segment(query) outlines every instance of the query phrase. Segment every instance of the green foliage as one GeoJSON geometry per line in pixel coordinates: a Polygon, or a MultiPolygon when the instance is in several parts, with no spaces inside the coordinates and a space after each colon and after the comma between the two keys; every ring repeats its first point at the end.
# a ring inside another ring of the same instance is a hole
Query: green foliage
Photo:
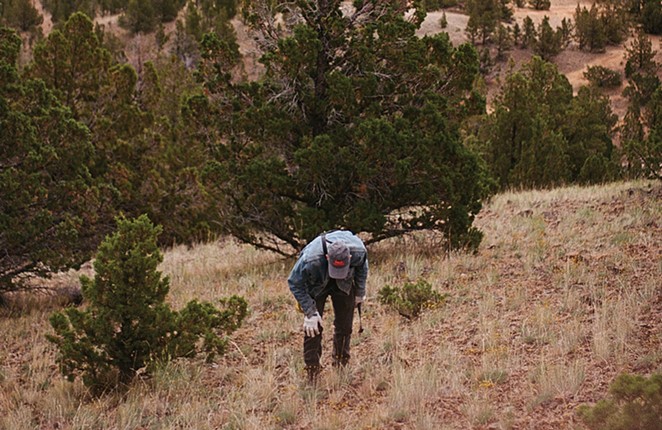
{"type": "Polygon", "coordinates": [[[497,27],[497,25],[502,17],[501,3],[497,0],[468,0],[465,5],[466,11],[469,17],[465,31],[469,36],[474,44],[479,36],[483,45],[487,43],[490,37],[497,27]]]}
{"type": "Polygon", "coordinates": [[[642,176],[656,178],[662,177],[662,173],[659,166],[662,160],[662,86],[658,73],[661,67],[655,60],[656,51],[652,50],[651,40],[640,30],[631,44],[627,47],[625,72],[628,79],[628,84],[623,93],[628,99],[629,103],[622,131],[624,152],[627,159],[627,173],[632,177],[642,176]]]}
{"type": "Polygon", "coordinates": [[[95,16],[95,2],[92,0],[45,0],[43,4],[44,8],[45,9],[50,12],[53,23],[61,23],[67,21],[71,16],[77,12],[80,12],[89,16],[95,16]]]}
{"type": "Polygon", "coordinates": [[[616,45],[624,41],[628,34],[629,24],[627,20],[628,15],[622,5],[606,3],[594,3],[589,11],[586,7],[577,6],[574,16],[575,26],[575,36],[581,50],[582,49],[587,49],[592,52],[604,52],[606,45],[616,45]]]}
{"type": "Polygon", "coordinates": [[[40,26],[43,21],[43,17],[37,10],[30,0],[7,0],[0,3],[0,23],[4,23],[9,26],[24,32],[30,30],[35,29],[40,26]]]}
{"type": "Polygon", "coordinates": [[[72,16],[60,30],[53,31],[45,41],[36,47],[34,61],[29,67],[30,75],[42,79],[72,111],[76,119],[88,125],[97,156],[90,172],[101,184],[103,206],[97,212],[106,226],[104,234],[111,229],[113,217],[120,212],[133,217],[145,213],[164,228],[162,243],[187,243],[208,238],[211,233],[209,201],[200,181],[199,170],[205,163],[204,146],[186,141],[186,125],[182,123],[180,107],[185,97],[200,91],[183,65],[175,60],[163,60],[143,66],[143,76],[139,76],[131,66],[115,64],[99,39],[92,23],[85,15],[78,13],[72,16]]]}
{"type": "Polygon", "coordinates": [[[96,246],[100,232],[98,224],[99,189],[90,173],[95,154],[87,128],[73,117],[41,80],[22,79],[16,66],[21,44],[20,39],[16,33],[6,28],[0,28],[0,134],[0,247],[3,251],[0,260],[0,293],[25,287],[23,275],[28,273],[41,275],[80,264],[88,259],[96,246]]]}
{"type": "Polygon", "coordinates": [[[534,46],[534,52],[544,60],[548,61],[561,52],[563,42],[562,37],[562,32],[553,30],[549,22],[549,17],[545,15],[540,24],[537,32],[538,38],[534,46]]]}
{"type": "Polygon", "coordinates": [[[150,33],[154,31],[158,22],[156,12],[153,5],[152,0],[129,0],[125,13],[119,18],[119,24],[133,33],[150,33]]]}
{"type": "Polygon", "coordinates": [[[420,280],[415,283],[406,282],[402,287],[394,287],[387,285],[382,288],[378,291],[378,299],[381,303],[394,309],[401,315],[408,319],[417,318],[426,310],[435,308],[442,304],[447,296],[432,289],[431,284],[424,280],[420,280]]]}
{"type": "Polygon", "coordinates": [[[560,33],[561,43],[562,47],[565,48],[571,43],[572,39],[572,35],[574,30],[574,26],[570,19],[563,18],[561,22],[561,26],[556,29],[557,32],[560,33]]]}
{"type": "Polygon", "coordinates": [[[593,430],[654,430],[662,428],[662,374],[656,373],[647,378],[639,375],[622,374],[617,377],[609,389],[610,394],[609,398],[600,401],[594,406],[583,405],[578,408],[578,414],[588,428],[593,430]]]}
{"type": "Polygon", "coordinates": [[[589,51],[594,52],[604,51],[607,41],[604,27],[598,16],[598,7],[594,4],[590,11],[585,7],[581,8],[578,4],[574,16],[576,28],[576,38],[580,49],[588,48],[589,51]]]}
{"type": "Polygon", "coordinates": [[[589,66],[584,73],[584,77],[588,80],[590,84],[600,88],[616,88],[620,86],[623,81],[619,72],[599,65],[597,66],[589,66]]]}
{"type": "Polygon", "coordinates": [[[85,14],[79,12],[73,14],[61,27],[52,31],[46,39],[35,46],[33,63],[29,67],[28,72],[29,76],[43,80],[58,96],[62,103],[69,107],[77,118],[88,124],[93,122],[90,110],[100,96],[102,88],[107,82],[108,76],[108,70],[111,66],[111,60],[109,52],[103,48],[94,29],[93,21],[85,14]]]}
{"type": "Polygon", "coordinates": [[[641,21],[643,28],[646,33],[657,35],[662,34],[662,5],[659,1],[653,0],[644,0],[643,7],[641,13],[641,21]]]}
{"type": "Polygon", "coordinates": [[[427,11],[435,11],[455,6],[458,4],[457,0],[425,0],[423,3],[427,11]]]}
{"type": "Polygon", "coordinates": [[[443,10],[442,15],[439,21],[440,28],[444,29],[447,28],[448,24],[448,23],[445,11],[444,12],[443,10]]]}
{"type": "Polygon", "coordinates": [[[581,87],[572,101],[566,113],[565,121],[561,127],[562,132],[568,144],[567,151],[569,162],[570,181],[581,183],[598,183],[615,179],[619,176],[619,165],[620,155],[612,140],[618,118],[611,110],[609,97],[602,94],[596,89],[592,87],[581,87]]]}
{"type": "MultiPolygon", "coordinates": [[[[415,33],[425,15],[419,10],[405,20],[402,11],[377,2],[366,10],[360,26],[331,4],[313,2],[293,11],[297,25],[281,34],[268,32],[264,34],[267,51],[261,60],[265,67],[265,77],[258,82],[231,82],[227,48],[222,44],[204,42],[199,77],[211,97],[192,97],[186,110],[187,120],[198,127],[200,140],[209,146],[215,160],[206,167],[205,181],[225,215],[219,220],[227,231],[243,241],[284,253],[294,253],[321,231],[341,227],[371,234],[371,242],[421,229],[434,229],[445,233],[450,246],[459,247],[474,243],[471,225],[486,194],[486,175],[478,157],[461,144],[458,131],[467,117],[483,112],[485,101],[475,96],[473,85],[479,71],[476,50],[467,44],[454,48],[445,34],[419,37],[415,33]],[[306,23],[323,22],[322,28],[306,23]]],[[[248,21],[257,26],[268,23],[248,9],[248,21]]]]}
{"type": "Polygon", "coordinates": [[[496,57],[497,60],[503,60],[505,57],[505,53],[511,49],[513,42],[513,38],[508,30],[509,29],[500,23],[496,30],[495,42],[497,50],[496,57]]]}
{"type": "Polygon", "coordinates": [[[551,5],[551,1],[549,0],[528,0],[529,5],[534,9],[537,10],[549,10],[549,9],[551,5]]]}
{"type": "Polygon", "coordinates": [[[523,20],[522,33],[521,44],[522,48],[534,47],[537,40],[537,34],[533,20],[527,15],[523,20]]]}
{"type": "Polygon", "coordinates": [[[509,71],[504,85],[494,103],[494,112],[486,117],[478,132],[477,141],[486,142],[481,151],[494,176],[502,188],[515,187],[544,187],[573,182],[600,182],[614,177],[618,157],[611,142],[617,118],[611,111],[608,98],[589,88],[580,89],[577,96],[573,98],[571,86],[565,77],[559,73],[555,65],[535,57],[519,71],[509,71]]]}
{"type": "Polygon", "coordinates": [[[203,350],[209,357],[224,352],[227,339],[223,336],[237,330],[247,313],[247,305],[244,299],[234,296],[223,301],[224,309],[220,310],[206,302],[191,301],[179,312],[173,311],[165,301],[169,288],[169,278],[162,278],[157,268],[162,261],[162,255],[157,245],[157,237],[161,229],[154,226],[145,215],[134,220],[118,219],[118,229],[101,243],[94,263],[95,279],[82,277],[83,296],[88,305],[84,310],[69,308],[53,314],[50,321],[55,333],[46,337],[59,348],[58,362],[63,374],[71,381],[79,375],[87,386],[98,392],[129,382],[139,370],[149,371],[156,363],[183,357],[191,358],[203,350]]]}

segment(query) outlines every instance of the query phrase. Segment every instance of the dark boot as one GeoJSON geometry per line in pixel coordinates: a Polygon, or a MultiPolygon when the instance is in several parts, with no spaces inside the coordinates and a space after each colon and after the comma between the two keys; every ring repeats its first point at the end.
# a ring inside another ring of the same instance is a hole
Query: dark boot
{"type": "Polygon", "coordinates": [[[349,362],[350,356],[350,347],[351,335],[335,335],[334,340],[333,347],[332,364],[335,367],[342,366],[342,367],[346,366],[349,362]]]}

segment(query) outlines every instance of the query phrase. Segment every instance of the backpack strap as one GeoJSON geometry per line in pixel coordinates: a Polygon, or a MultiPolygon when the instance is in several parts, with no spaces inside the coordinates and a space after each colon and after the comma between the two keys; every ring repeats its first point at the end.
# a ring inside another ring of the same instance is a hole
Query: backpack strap
{"type": "Polygon", "coordinates": [[[325,258],[328,252],[327,250],[326,237],[326,233],[324,233],[321,235],[322,247],[325,258]]]}

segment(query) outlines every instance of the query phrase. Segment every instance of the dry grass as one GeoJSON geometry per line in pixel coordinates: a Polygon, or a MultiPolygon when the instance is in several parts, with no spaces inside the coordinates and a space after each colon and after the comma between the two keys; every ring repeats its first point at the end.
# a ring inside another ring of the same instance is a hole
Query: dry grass
{"type": "MultiPolygon", "coordinates": [[[[227,240],[190,249],[180,247],[166,251],[162,271],[172,281],[169,299],[176,308],[194,298],[212,301],[231,294],[245,295],[250,304],[250,316],[234,337],[227,355],[215,364],[185,361],[172,363],[148,378],[137,381],[128,391],[92,399],[80,382],[68,383],[57,372],[54,349],[45,341],[51,309],[8,313],[0,319],[4,342],[0,354],[0,429],[425,429],[510,428],[562,429],[581,428],[573,412],[576,405],[603,397],[611,380],[621,371],[645,373],[662,370],[660,323],[662,318],[661,286],[662,188],[659,183],[629,182],[595,187],[507,193],[493,197],[476,222],[487,235],[477,255],[443,253],[430,238],[419,236],[378,244],[372,248],[368,306],[363,318],[364,334],[353,336],[353,359],[348,369],[325,368],[318,388],[309,388],[304,382],[300,327],[301,323],[285,281],[292,262],[227,240]],[[423,278],[449,297],[445,305],[410,323],[376,302],[376,292],[385,285],[398,285],[423,278]]],[[[329,364],[330,339],[327,335],[323,360],[329,364]]],[[[324,324],[332,324],[329,310],[324,324]]]]}

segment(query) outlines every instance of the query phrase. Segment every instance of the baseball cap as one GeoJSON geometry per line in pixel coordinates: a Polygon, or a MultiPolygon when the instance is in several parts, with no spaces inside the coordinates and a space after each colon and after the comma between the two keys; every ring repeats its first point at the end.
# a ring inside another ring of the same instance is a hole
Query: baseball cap
{"type": "Polygon", "coordinates": [[[341,240],[330,243],[327,249],[328,263],[328,268],[329,276],[334,279],[343,279],[347,278],[350,268],[350,253],[349,248],[345,242],[341,240]]]}

